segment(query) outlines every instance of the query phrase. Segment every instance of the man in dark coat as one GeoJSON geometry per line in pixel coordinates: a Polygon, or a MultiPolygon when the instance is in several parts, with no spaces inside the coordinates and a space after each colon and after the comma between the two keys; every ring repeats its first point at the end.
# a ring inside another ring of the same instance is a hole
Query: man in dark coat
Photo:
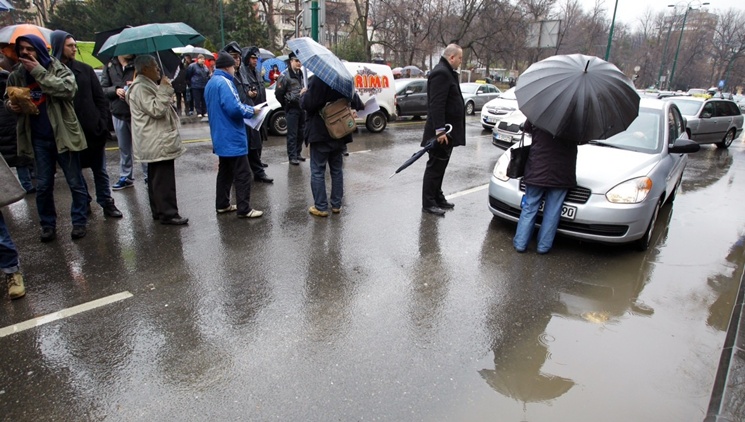
{"type": "Polygon", "coordinates": [[[444,216],[446,209],[453,209],[455,205],[447,201],[442,191],[443,178],[454,146],[465,145],[465,108],[460,88],[459,76],[456,71],[460,66],[462,59],[462,48],[455,44],[450,44],[446,48],[439,62],[429,74],[427,88],[428,108],[422,143],[422,147],[432,138],[438,134],[436,146],[428,152],[429,157],[423,177],[422,200],[422,208],[424,212],[440,216],[444,216]],[[452,125],[452,131],[447,135],[439,134],[446,124],[452,125]]]}
{"type": "MultiPolygon", "coordinates": [[[[134,78],[134,55],[122,55],[113,58],[103,69],[101,84],[104,94],[110,103],[110,109],[119,148],[120,158],[120,172],[118,181],[112,186],[112,190],[120,190],[134,186],[134,178],[132,144],[131,114],[129,106],[125,100],[126,91],[132,83],[134,78]]],[[[145,181],[147,182],[147,165],[141,166],[145,181]]]]}
{"type": "MultiPolygon", "coordinates": [[[[244,62],[248,62],[252,53],[251,49],[242,49],[237,42],[233,41],[226,45],[223,50],[230,54],[235,63],[235,72],[233,78],[233,82],[239,95],[240,102],[247,105],[253,106],[262,102],[255,99],[259,97],[260,90],[256,88],[256,82],[250,82],[250,75],[244,70],[247,66],[244,62]],[[252,88],[255,96],[251,98],[252,88]]],[[[263,141],[261,130],[255,130],[246,124],[246,131],[247,141],[249,148],[248,159],[249,165],[255,181],[269,184],[273,183],[273,179],[268,176],[257,155],[257,147],[259,152],[263,141]]],[[[260,88],[263,90],[263,83],[260,88]]]]}
{"type": "MultiPolygon", "coordinates": [[[[266,92],[258,63],[259,48],[255,46],[251,46],[246,49],[243,54],[243,65],[240,69],[240,76],[249,88],[248,96],[252,102],[247,104],[252,106],[263,103],[267,101],[266,92]]],[[[252,130],[249,134],[250,141],[249,148],[249,163],[254,176],[261,173],[260,168],[269,167],[261,159],[263,142],[267,140],[266,128],[263,124],[259,130],[252,130]]]]}
{"type": "MultiPolygon", "coordinates": [[[[328,203],[326,191],[325,174],[326,166],[328,162],[331,179],[331,211],[336,214],[340,213],[342,208],[343,188],[343,156],[344,146],[352,141],[352,134],[348,135],[340,139],[333,139],[330,135],[321,116],[320,112],[327,103],[333,102],[345,96],[334,90],[319,78],[314,76],[309,80],[307,90],[300,98],[301,105],[307,114],[305,138],[310,150],[311,178],[311,188],[314,199],[314,205],[309,208],[309,214],[320,217],[328,217],[328,203]]],[[[351,101],[351,109],[360,110],[365,108],[357,93],[351,101]]]]}
{"type": "Polygon", "coordinates": [[[524,127],[525,133],[532,134],[532,142],[523,179],[526,186],[526,192],[521,205],[522,209],[513,241],[514,248],[519,252],[524,252],[531,238],[540,204],[544,200],[543,218],[538,234],[537,253],[542,254],[548,253],[552,246],[558,226],[561,214],[562,206],[568,190],[576,186],[577,143],[571,140],[556,138],[552,135],[536,127],[529,120],[524,127]]]}
{"type": "MultiPolygon", "coordinates": [[[[121,218],[122,214],[116,206],[111,194],[106,166],[105,145],[110,136],[107,123],[109,116],[108,109],[109,105],[105,97],[97,76],[91,66],[75,60],[77,49],[76,41],[69,33],[59,30],[54,30],[51,36],[52,54],[70,69],[74,74],[78,88],[73,101],[75,110],[86,138],[88,147],[81,154],[81,162],[83,167],[90,167],[94,177],[96,200],[103,209],[105,217],[121,218]]],[[[89,213],[91,197],[88,193],[88,207],[89,213]]]]}
{"type": "Polygon", "coordinates": [[[277,81],[275,92],[276,99],[280,102],[285,113],[287,125],[287,151],[290,164],[295,165],[299,165],[300,161],[306,161],[301,155],[305,125],[305,113],[300,106],[300,98],[306,90],[303,80],[302,65],[300,61],[292,51],[288,57],[289,64],[288,68],[283,71],[277,81]]]}

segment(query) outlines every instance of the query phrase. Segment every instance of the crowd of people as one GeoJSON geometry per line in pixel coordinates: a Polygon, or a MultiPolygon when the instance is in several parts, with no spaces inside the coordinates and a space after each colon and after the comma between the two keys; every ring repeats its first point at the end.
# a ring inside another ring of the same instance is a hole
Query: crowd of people
{"type": "MultiPolygon", "coordinates": [[[[258,66],[258,47],[243,49],[233,41],[217,54],[212,70],[199,55],[194,63],[186,56],[180,75],[172,82],[164,73],[153,55],[119,55],[106,64],[100,85],[92,68],[75,60],[76,44],[73,36],[63,31],[53,31],[51,55],[44,40],[32,35],[19,37],[16,43],[17,65],[0,73],[0,83],[27,89],[38,114],[28,114],[5,93],[5,107],[0,116],[0,134],[4,156],[15,169],[26,192],[36,194],[36,205],[41,227],[40,242],[54,242],[57,232],[57,217],[53,194],[56,168],[61,167],[72,196],[70,237],[74,240],[84,238],[92,199],[82,173],[83,167],[91,167],[97,201],[106,217],[122,218],[110,191],[133,187],[135,162],[140,164],[147,190],[153,219],[165,225],[187,225],[189,220],[178,212],[174,160],[185,152],[178,130],[182,103],[186,112],[190,99],[184,95],[184,84],[189,88],[197,116],[208,116],[214,154],[218,157],[214,206],[217,214],[236,213],[238,218],[259,218],[265,213],[250,205],[251,181],[273,183],[264,170],[267,165],[261,161],[261,146],[267,136],[264,128],[249,123],[266,105],[266,93],[258,66]],[[110,187],[104,147],[110,136],[108,121],[112,120],[119,148],[119,180],[110,187]],[[36,186],[31,185],[30,166],[35,174],[36,186]],[[230,203],[234,187],[236,204],[230,203]]],[[[276,96],[288,116],[287,153],[290,164],[296,166],[307,159],[302,156],[303,145],[307,146],[311,169],[310,186],[314,202],[308,213],[320,218],[343,212],[343,156],[353,135],[332,136],[323,115],[325,106],[345,97],[317,76],[306,80],[299,58],[290,53],[288,68],[276,76],[276,96]],[[331,191],[328,197],[325,178],[327,166],[330,174],[331,191]]],[[[422,212],[442,216],[456,206],[443,195],[443,178],[454,147],[466,144],[464,108],[457,71],[464,56],[460,47],[451,43],[428,77],[428,111],[421,145],[437,139],[430,150],[422,185],[422,212]],[[449,134],[439,130],[447,125],[453,126],[449,134]]],[[[551,157],[562,152],[568,161],[576,160],[576,146],[563,152],[553,143],[541,141],[540,134],[533,134],[535,143],[526,174],[528,204],[523,210],[514,243],[516,251],[523,252],[529,240],[541,198],[546,197],[545,221],[561,203],[568,187],[575,183],[572,172],[563,171],[560,183],[552,172],[537,163],[539,153],[551,157]]],[[[17,252],[0,212],[0,267],[5,274],[11,299],[25,295],[17,252]]],[[[544,224],[539,233],[538,253],[547,253],[556,231],[555,224],[544,224]]],[[[352,115],[365,107],[358,95],[346,99],[352,115]]],[[[13,63],[0,62],[6,68],[13,63]]]]}

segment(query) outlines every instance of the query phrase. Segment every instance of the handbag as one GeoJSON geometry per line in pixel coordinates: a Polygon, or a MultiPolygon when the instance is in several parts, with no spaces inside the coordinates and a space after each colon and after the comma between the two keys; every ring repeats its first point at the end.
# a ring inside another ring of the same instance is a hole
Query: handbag
{"type": "Polygon", "coordinates": [[[2,156],[0,156],[0,161],[2,162],[0,165],[0,208],[18,201],[22,199],[26,194],[26,192],[2,156]]]}
{"type": "Polygon", "coordinates": [[[320,114],[330,135],[333,139],[341,139],[355,131],[356,127],[356,122],[349,104],[349,102],[345,97],[332,102],[327,103],[320,112],[320,114]]]}
{"type": "Polygon", "coordinates": [[[515,179],[523,177],[525,172],[525,169],[531,145],[524,145],[524,138],[525,134],[523,131],[518,147],[510,149],[510,160],[506,171],[506,175],[511,178],[515,179]]]}

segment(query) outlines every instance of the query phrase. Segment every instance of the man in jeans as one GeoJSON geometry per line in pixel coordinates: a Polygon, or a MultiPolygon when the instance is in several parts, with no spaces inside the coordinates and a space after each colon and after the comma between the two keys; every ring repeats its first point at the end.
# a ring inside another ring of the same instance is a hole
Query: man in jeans
{"type": "Polygon", "coordinates": [[[55,175],[57,164],[62,170],[72,193],[71,217],[73,226],[71,234],[72,239],[79,239],[86,235],[88,197],[81,170],[79,152],[86,148],[87,144],[75,112],[73,102],[77,87],[73,73],[59,61],[48,54],[45,41],[34,35],[17,37],[16,50],[20,64],[8,79],[8,86],[29,87],[32,100],[39,110],[39,115],[23,114],[20,105],[11,103],[5,94],[6,108],[18,114],[17,135],[19,156],[34,157],[36,162],[37,182],[36,204],[41,224],[41,242],[50,242],[56,238],[56,212],[53,195],[55,175]]]}
{"type": "MultiPolygon", "coordinates": [[[[80,122],[89,147],[81,153],[82,166],[91,168],[93,175],[97,202],[102,207],[105,216],[115,218],[122,218],[122,214],[116,206],[111,194],[106,166],[105,145],[110,136],[107,123],[108,115],[108,103],[104,95],[97,77],[91,66],[75,60],[77,51],[77,45],[75,39],[68,33],[60,30],[56,30],[51,34],[53,55],[69,68],[74,73],[78,89],[74,101],[76,115],[85,117],[80,122]]],[[[90,212],[90,204],[87,211],[90,212]]],[[[89,194],[89,204],[91,199],[89,194]]]]}
{"type": "MultiPolygon", "coordinates": [[[[132,145],[131,114],[129,106],[125,100],[126,92],[134,79],[134,55],[121,55],[113,58],[104,69],[101,84],[105,95],[110,103],[110,109],[112,116],[120,154],[120,176],[118,181],[112,186],[112,190],[120,190],[134,186],[134,179],[132,145]]],[[[143,164],[142,170],[146,184],[147,182],[147,165],[143,164]]]]}
{"type": "Polygon", "coordinates": [[[305,112],[300,105],[300,98],[306,92],[306,88],[303,82],[302,65],[300,61],[294,53],[290,53],[289,58],[290,66],[282,73],[277,81],[275,95],[285,111],[287,126],[287,151],[290,164],[295,165],[299,165],[301,161],[306,161],[301,155],[305,126],[305,112]]]}

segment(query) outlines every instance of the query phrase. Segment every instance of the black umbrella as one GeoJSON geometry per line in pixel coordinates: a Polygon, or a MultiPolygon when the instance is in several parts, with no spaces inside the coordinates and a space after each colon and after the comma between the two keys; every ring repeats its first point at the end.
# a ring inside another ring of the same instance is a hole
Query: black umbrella
{"type": "Polygon", "coordinates": [[[95,57],[99,59],[102,63],[106,64],[113,56],[109,54],[99,55],[101,48],[108,39],[113,35],[118,34],[125,29],[132,26],[125,26],[118,28],[112,29],[96,33],[94,47],[92,53],[95,57]]]}
{"type": "Polygon", "coordinates": [[[452,131],[452,127],[450,124],[446,124],[445,128],[438,129],[435,136],[428,140],[424,147],[420,150],[415,153],[398,168],[389,178],[400,172],[412,164],[424,155],[428,151],[435,147],[437,143],[437,138],[443,134],[448,134],[452,131]]]}
{"type": "Polygon", "coordinates": [[[515,91],[520,111],[536,126],[558,137],[575,140],[580,143],[595,139],[605,139],[625,130],[638,115],[640,98],[630,79],[614,65],[596,57],[578,54],[554,56],[533,64],[519,77],[515,91]]]}

